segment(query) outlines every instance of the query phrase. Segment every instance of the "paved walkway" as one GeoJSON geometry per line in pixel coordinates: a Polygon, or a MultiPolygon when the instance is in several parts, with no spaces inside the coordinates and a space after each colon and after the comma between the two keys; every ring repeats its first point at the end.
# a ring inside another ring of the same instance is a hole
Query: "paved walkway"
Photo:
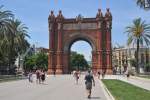
{"type": "MultiPolygon", "coordinates": [[[[86,96],[86,93],[84,84],[84,80],[83,76],[80,78],[78,86],[76,83],[71,75],[61,75],[59,76],[55,76],[57,77],[52,76],[48,77],[46,82],[43,84],[29,83],[28,80],[15,81],[13,82],[0,83],[0,100],[88,100],[86,96]]],[[[98,80],[99,79],[95,79],[96,81],[96,85],[93,89],[92,94],[92,98],[89,100],[106,100],[106,98],[103,92],[100,84],[98,80]]]]}
{"type": "Polygon", "coordinates": [[[133,77],[133,76],[128,79],[127,80],[126,76],[120,75],[106,75],[105,79],[118,79],[129,83],[137,86],[145,89],[150,90],[150,80],[148,79],[141,78],[135,77],[133,77]]]}

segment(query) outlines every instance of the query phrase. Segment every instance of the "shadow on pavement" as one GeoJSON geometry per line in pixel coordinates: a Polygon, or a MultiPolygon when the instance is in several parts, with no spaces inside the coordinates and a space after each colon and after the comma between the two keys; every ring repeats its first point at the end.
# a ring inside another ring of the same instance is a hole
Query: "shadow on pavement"
{"type": "Polygon", "coordinates": [[[92,97],[89,99],[100,99],[100,97],[92,97]]]}

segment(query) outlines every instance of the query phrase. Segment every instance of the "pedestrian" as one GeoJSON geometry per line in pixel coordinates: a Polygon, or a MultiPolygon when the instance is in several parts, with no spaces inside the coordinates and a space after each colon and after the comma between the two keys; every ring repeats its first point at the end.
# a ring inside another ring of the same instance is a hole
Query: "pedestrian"
{"type": "Polygon", "coordinates": [[[78,84],[79,76],[79,72],[77,71],[74,72],[74,77],[76,81],[76,84],[78,84]]]}
{"type": "Polygon", "coordinates": [[[107,70],[103,70],[102,75],[102,79],[104,79],[106,71],[107,70]]]}
{"type": "Polygon", "coordinates": [[[130,75],[129,71],[128,73],[127,71],[127,81],[129,79],[130,75]]]}
{"type": "Polygon", "coordinates": [[[41,72],[38,68],[36,71],[36,83],[39,83],[40,85],[41,81],[41,72]]]}
{"type": "Polygon", "coordinates": [[[56,74],[55,70],[54,69],[53,74],[55,78],[56,74]]]}
{"type": "Polygon", "coordinates": [[[43,84],[45,80],[45,74],[44,70],[42,70],[41,75],[41,80],[43,84]]]}
{"type": "Polygon", "coordinates": [[[85,77],[85,84],[87,93],[87,97],[90,98],[91,98],[91,93],[92,91],[91,92],[92,88],[92,83],[94,87],[95,85],[95,83],[93,75],[92,75],[90,70],[89,70],[87,75],[85,77]]]}
{"type": "Polygon", "coordinates": [[[33,75],[32,77],[33,74],[31,70],[28,75],[28,79],[31,84],[33,81],[33,75]]]}
{"type": "Polygon", "coordinates": [[[97,76],[98,74],[98,79],[100,79],[100,71],[98,71],[97,76]]]}

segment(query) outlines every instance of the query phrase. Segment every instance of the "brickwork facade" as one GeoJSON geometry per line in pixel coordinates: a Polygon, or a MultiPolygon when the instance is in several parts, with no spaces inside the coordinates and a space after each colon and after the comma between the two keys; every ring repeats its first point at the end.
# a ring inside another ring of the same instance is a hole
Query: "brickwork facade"
{"type": "Polygon", "coordinates": [[[106,73],[111,74],[112,72],[112,68],[111,51],[111,32],[112,20],[112,16],[108,8],[104,16],[103,15],[100,9],[99,9],[97,14],[95,18],[82,18],[82,16],[80,14],[78,17],[69,19],[64,18],[61,11],[59,11],[59,13],[56,17],[53,12],[52,10],[50,15],[48,19],[49,27],[49,60],[48,73],[51,74],[55,74],[53,73],[59,74],[63,74],[68,73],[70,72],[69,63],[70,53],[70,49],[73,43],[79,40],[83,40],[88,42],[91,45],[92,49],[92,68],[93,72],[102,71],[106,71],[106,73]]]}

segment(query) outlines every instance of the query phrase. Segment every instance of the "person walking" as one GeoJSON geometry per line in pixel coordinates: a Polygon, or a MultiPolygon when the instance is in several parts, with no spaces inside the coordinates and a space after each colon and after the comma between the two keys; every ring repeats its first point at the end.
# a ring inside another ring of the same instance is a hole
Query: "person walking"
{"type": "Polygon", "coordinates": [[[102,73],[102,79],[104,79],[106,72],[106,70],[103,70],[102,73]]]}
{"type": "Polygon", "coordinates": [[[43,84],[45,80],[45,74],[44,70],[42,70],[41,75],[41,79],[43,84]]]}
{"type": "Polygon", "coordinates": [[[92,83],[94,87],[95,85],[95,83],[93,75],[92,75],[90,70],[89,70],[87,75],[85,77],[85,83],[87,94],[87,96],[90,100],[91,96],[92,88],[92,83]]]}
{"type": "Polygon", "coordinates": [[[79,73],[80,72],[76,71],[75,70],[74,75],[76,82],[77,85],[78,83],[79,77],[79,73]]]}
{"type": "Polygon", "coordinates": [[[33,75],[32,77],[33,74],[31,70],[28,75],[28,79],[31,84],[33,81],[33,75]]]}
{"type": "Polygon", "coordinates": [[[97,74],[98,75],[98,79],[100,79],[100,74],[101,74],[99,70],[97,74]]]}
{"type": "Polygon", "coordinates": [[[36,70],[36,83],[39,83],[40,85],[41,81],[41,72],[38,68],[38,70],[36,70]]]}

